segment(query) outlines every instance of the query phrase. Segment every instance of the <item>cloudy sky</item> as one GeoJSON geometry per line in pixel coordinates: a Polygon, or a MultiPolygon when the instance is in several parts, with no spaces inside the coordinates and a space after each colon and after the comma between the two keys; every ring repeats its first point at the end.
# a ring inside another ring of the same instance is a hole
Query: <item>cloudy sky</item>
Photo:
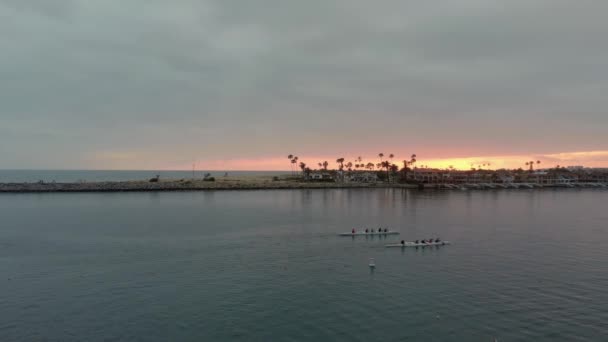
{"type": "Polygon", "coordinates": [[[416,152],[421,163],[437,165],[491,162],[497,166],[518,166],[530,159],[541,159],[546,166],[573,164],[608,167],[608,0],[448,0],[444,1],[370,0],[215,0],[0,0],[0,168],[69,169],[189,169],[195,160],[200,169],[288,169],[287,154],[293,153],[310,164],[339,157],[369,159],[381,152],[396,154],[399,160],[416,152]]]}

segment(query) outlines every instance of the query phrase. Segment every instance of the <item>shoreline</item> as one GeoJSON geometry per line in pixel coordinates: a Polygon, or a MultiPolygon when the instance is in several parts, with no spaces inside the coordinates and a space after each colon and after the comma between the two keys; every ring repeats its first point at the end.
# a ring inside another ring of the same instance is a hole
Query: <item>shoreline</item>
{"type": "Polygon", "coordinates": [[[577,186],[559,184],[545,185],[522,183],[517,187],[507,187],[503,185],[495,184],[485,187],[481,184],[472,184],[455,186],[451,184],[426,184],[421,187],[415,184],[360,183],[307,182],[293,179],[286,179],[274,180],[270,177],[263,176],[242,177],[225,177],[212,181],[205,181],[200,179],[162,180],[158,182],[140,181],[77,182],[61,183],[0,183],[0,193],[72,193],[95,192],[158,192],[232,190],[286,190],[309,189],[374,189],[380,188],[403,189],[438,190],[519,190],[569,188],[585,188],[608,189],[608,185],[604,183],[582,183],[577,186]]]}
{"type": "Polygon", "coordinates": [[[152,184],[145,183],[141,184],[126,182],[99,182],[97,183],[58,183],[40,184],[24,183],[0,184],[0,193],[62,193],[107,192],[167,192],[190,191],[222,191],[255,190],[294,190],[317,189],[355,189],[388,188],[418,189],[418,186],[406,185],[368,184],[344,184],[300,183],[268,185],[264,184],[256,185],[247,184],[239,185],[212,185],[208,186],[190,185],[185,185],[174,182],[167,182],[152,184]]]}

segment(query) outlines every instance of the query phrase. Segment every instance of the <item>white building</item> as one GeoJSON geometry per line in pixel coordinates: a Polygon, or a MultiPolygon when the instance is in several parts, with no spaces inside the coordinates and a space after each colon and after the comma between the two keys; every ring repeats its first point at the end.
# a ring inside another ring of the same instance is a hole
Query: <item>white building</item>
{"type": "Polygon", "coordinates": [[[311,180],[333,180],[333,176],[328,172],[322,172],[314,171],[310,173],[309,178],[311,180]]]}
{"type": "Polygon", "coordinates": [[[374,183],[378,181],[377,173],[373,172],[355,172],[345,176],[345,180],[348,182],[369,183],[374,183]]]}

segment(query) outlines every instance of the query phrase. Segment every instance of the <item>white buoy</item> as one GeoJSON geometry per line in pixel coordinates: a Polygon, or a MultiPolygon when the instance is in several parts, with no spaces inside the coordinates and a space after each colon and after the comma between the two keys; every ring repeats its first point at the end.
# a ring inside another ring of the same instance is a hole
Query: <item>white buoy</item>
{"type": "Polygon", "coordinates": [[[369,267],[374,268],[375,268],[375,263],[374,258],[370,258],[369,261],[369,267]]]}

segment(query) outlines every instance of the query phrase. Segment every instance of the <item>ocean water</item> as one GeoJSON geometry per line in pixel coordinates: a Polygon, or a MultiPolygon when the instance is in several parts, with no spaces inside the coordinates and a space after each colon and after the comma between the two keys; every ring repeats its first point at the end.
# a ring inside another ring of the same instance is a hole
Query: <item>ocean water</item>
{"type": "Polygon", "coordinates": [[[219,191],[178,193],[0,194],[0,341],[495,341],[607,341],[608,330],[608,191],[584,189],[505,191],[436,192],[389,189],[343,189],[331,190],[219,191]],[[454,243],[449,246],[416,249],[384,248],[385,243],[437,236],[454,243]],[[387,226],[402,233],[396,237],[339,237],[335,234],[359,227],[387,226]],[[374,257],[377,269],[369,270],[368,259],[374,257]]]}
{"type": "Polygon", "coordinates": [[[199,170],[194,172],[190,171],[165,171],[143,170],[4,170],[0,169],[0,183],[25,182],[37,182],[41,180],[45,182],[73,182],[124,181],[147,180],[157,175],[162,179],[180,179],[203,178],[206,173],[210,173],[213,177],[223,177],[227,172],[229,176],[277,176],[290,174],[290,171],[203,171],[199,170]]]}

